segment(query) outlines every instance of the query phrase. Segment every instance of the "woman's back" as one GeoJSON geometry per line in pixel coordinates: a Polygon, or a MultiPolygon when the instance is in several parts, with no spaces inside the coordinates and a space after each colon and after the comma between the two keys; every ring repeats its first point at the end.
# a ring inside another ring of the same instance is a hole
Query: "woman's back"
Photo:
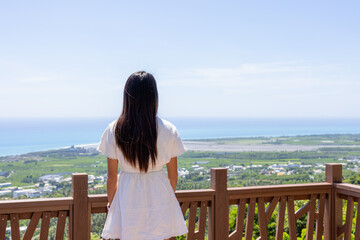
{"type": "MultiPolygon", "coordinates": [[[[168,163],[172,157],[176,157],[184,153],[185,149],[183,145],[179,134],[175,126],[171,123],[161,118],[157,117],[157,153],[156,163],[153,167],[150,163],[149,168],[147,172],[158,171],[163,169],[163,165],[168,163]]],[[[104,133],[98,149],[100,151],[110,158],[118,160],[121,170],[127,172],[134,172],[139,173],[141,172],[138,167],[134,167],[127,161],[125,159],[124,155],[119,147],[117,147],[115,137],[115,128],[117,121],[117,119],[109,124],[104,133]]]]}
{"type": "Polygon", "coordinates": [[[179,135],[174,125],[167,121],[157,117],[158,98],[155,79],[151,74],[142,71],[132,74],[127,80],[124,91],[123,111],[118,119],[109,124],[103,134],[98,150],[107,156],[108,164],[108,171],[107,188],[109,203],[109,210],[102,234],[102,238],[106,239],[137,240],[160,240],[184,234],[188,231],[178,202],[174,193],[177,181],[177,156],[181,155],[185,150],[179,135]],[[163,170],[164,163],[168,170],[168,177],[163,170]],[[122,170],[117,176],[118,164],[122,170]]]}

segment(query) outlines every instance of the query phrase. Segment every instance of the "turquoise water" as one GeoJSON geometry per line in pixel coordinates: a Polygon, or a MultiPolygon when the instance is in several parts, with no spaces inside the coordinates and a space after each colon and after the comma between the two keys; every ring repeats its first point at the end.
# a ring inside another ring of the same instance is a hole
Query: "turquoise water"
{"type": "MultiPolygon", "coordinates": [[[[183,139],[200,139],[230,137],[280,136],[346,133],[353,134],[360,133],[360,119],[219,119],[211,119],[169,118],[167,119],[176,125],[183,139]]],[[[81,119],[0,119],[0,156],[20,154],[24,153],[59,148],[73,145],[94,143],[98,142],[104,129],[114,119],[106,118],[85,118],[81,119]]]]}

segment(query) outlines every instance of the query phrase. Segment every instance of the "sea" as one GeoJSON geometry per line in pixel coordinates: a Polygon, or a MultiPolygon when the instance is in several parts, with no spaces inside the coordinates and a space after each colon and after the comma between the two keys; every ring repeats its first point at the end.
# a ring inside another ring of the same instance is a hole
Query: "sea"
{"type": "MultiPolygon", "coordinates": [[[[165,118],[174,124],[177,128],[183,140],[244,137],[279,136],[313,135],[326,134],[360,134],[360,119],[320,119],[270,118],[272,119],[258,118],[165,118]]],[[[75,145],[93,144],[99,141],[104,130],[107,126],[115,118],[77,118],[73,119],[63,118],[43,118],[21,119],[0,119],[0,156],[18,155],[32,152],[63,148],[75,145]]]]}

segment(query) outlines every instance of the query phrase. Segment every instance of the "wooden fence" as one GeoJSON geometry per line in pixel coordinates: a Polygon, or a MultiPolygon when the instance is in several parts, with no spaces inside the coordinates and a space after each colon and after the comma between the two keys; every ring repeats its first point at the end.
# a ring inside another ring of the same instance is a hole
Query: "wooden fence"
{"type": "MultiPolygon", "coordinates": [[[[299,184],[227,188],[227,170],[223,168],[211,168],[211,189],[175,191],[183,214],[188,218],[188,233],[186,239],[191,240],[204,240],[207,232],[208,239],[215,240],[253,240],[255,220],[259,226],[259,235],[258,239],[265,240],[269,238],[284,239],[285,225],[288,226],[288,233],[291,240],[296,240],[296,228],[300,218],[305,215],[307,219],[306,230],[306,239],[327,239],[331,240],[340,239],[351,239],[351,232],[355,230],[355,239],[360,240],[360,214],[358,210],[360,201],[360,186],[342,183],[342,164],[326,164],[326,177],[324,183],[299,184]],[[237,209],[235,230],[229,234],[229,207],[237,209]],[[276,216],[276,231],[275,236],[269,236],[268,229],[269,220],[276,216]],[[295,206],[298,200],[304,205],[296,209],[295,206]],[[278,214],[272,216],[276,208],[278,214]],[[346,211],[342,212],[345,205],[346,211]],[[353,220],[356,213],[356,221],[353,220]]],[[[69,239],[80,240],[89,240],[91,214],[106,213],[107,196],[103,194],[99,195],[88,195],[87,174],[72,174],[72,197],[64,198],[0,201],[0,240],[5,239],[8,222],[11,226],[11,240],[20,240],[19,219],[31,219],[22,238],[26,240],[32,239],[36,228],[40,224],[40,240],[48,239],[50,218],[57,218],[56,235],[56,240],[63,240],[65,231],[68,231],[69,239]]]]}

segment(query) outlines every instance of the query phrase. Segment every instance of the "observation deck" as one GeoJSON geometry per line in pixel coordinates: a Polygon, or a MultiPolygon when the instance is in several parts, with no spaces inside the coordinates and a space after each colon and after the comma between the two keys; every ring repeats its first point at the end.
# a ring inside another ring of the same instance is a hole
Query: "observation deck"
{"type": "MultiPolygon", "coordinates": [[[[279,185],[227,188],[227,170],[223,168],[211,168],[211,189],[176,191],[176,195],[187,222],[189,232],[185,238],[189,240],[238,240],[242,239],[249,240],[255,238],[263,240],[270,239],[287,239],[296,240],[299,226],[299,219],[306,217],[306,239],[327,240],[343,239],[347,240],[353,239],[360,240],[360,186],[342,183],[342,164],[326,164],[325,182],[319,183],[279,185]],[[234,230],[229,233],[229,209],[236,207],[237,211],[234,230]],[[272,218],[276,218],[276,225],[270,228],[269,223],[272,218]],[[259,226],[255,230],[255,223],[259,226]]],[[[50,221],[56,221],[56,240],[64,239],[65,232],[71,240],[90,240],[91,214],[106,213],[107,196],[104,194],[88,195],[88,175],[75,173],[72,176],[72,197],[60,198],[43,198],[37,199],[0,201],[0,240],[7,239],[6,226],[11,225],[11,240],[20,240],[20,231],[19,220],[29,219],[27,229],[21,239],[28,240],[35,238],[34,233],[38,226],[40,226],[40,234],[36,238],[43,240],[48,239],[50,221]]]]}

